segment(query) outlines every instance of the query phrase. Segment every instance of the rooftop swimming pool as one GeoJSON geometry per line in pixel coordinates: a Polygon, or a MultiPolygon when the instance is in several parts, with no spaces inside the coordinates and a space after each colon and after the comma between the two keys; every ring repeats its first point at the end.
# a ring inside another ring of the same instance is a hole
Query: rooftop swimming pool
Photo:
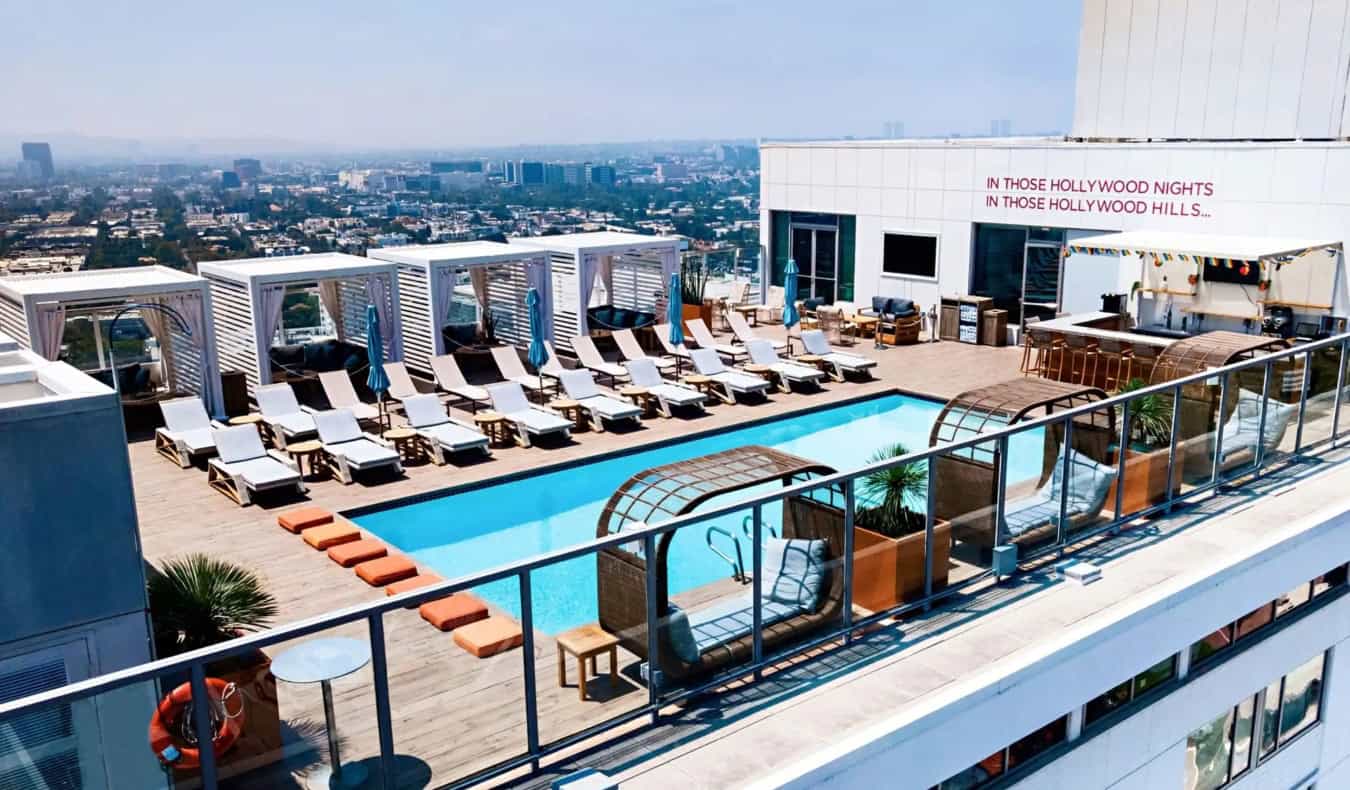
{"type": "MultiPolygon", "coordinates": [[[[937,402],[897,394],[877,397],[532,475],[361,514],[353,522],[447,579],[457,577],[593,540],[602,508],[618,487],[637,471],[749,444],[761,444],[824,463],[841,471],[862,467],[878,449],[902,442],[911,451],[926,448],[930,429],[941,407],[937,402]]],[[[588,556],[535,571],[531,576],[535,627],[548,634],[597,620],[595,559],[588,556]]],[[[729,577],[731,567],[707,548],[704,527],[679,532],[671,543],[668,564],[670,592],[674,594],[729,577]]],[[[513,578],[478,587],[474,592],[517,618],[520,613],[518,586],[513,578]]],[[[1042,439],[1038,433],[1014,436],[1011,456],[1039,462],[1042,439]]],[[[743,535],[740,522],[719,525],[736,535],[743,535]]],[[[743,490],[729,496],[742,499],[750,494],[743,490]]]]}

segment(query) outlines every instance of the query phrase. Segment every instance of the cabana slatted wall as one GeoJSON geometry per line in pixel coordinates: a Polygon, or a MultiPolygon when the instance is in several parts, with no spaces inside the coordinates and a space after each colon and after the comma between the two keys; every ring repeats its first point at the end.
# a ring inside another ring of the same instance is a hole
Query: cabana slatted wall
{"type": "MultiPolygon", "coordinates": [[[[608,304],[633,310],[651,311],[653,304],[653,295],[658,292],[664,293],[667,284],[662,281],[662,269],[660,255],[645,250],[640,253],[615,257],[613,272],[614,293],[608,296],[608,304]]],[[[664,316],[656,316],[657,322],[665,321],[664,316]]]]}
{"type": "Polygon", "coordinates": [[[244,370],[250,389],[258,385],[258,365],[251,327],[252,323],[250,297],[246,286],[221,279],[213,279],[211,283],[212,301],[212,320],[215,326],[218,346],[218,354],[223,370],[244,370]]]}
{"type": "MultiPolygon", "coordinates": [[[[489,307],[496,321],[495,334],[499,340],[521,348],[528,348],[530,337],[526,299],[529,287],[524,267],[508,266],[489,269],[488,283],[489,307]]],[[[558,330],[556,324],[554,328],[556,339],[558,330]]]]}
{"type": "Polygon", "coordinates": [[[572,339],[578,332],[577,310],[585,307],[576,305],[577,258],[570,254],[556,251],[549,251],[552,276],[551,286],[554,294],[554,345],[558,350],[570,354],[574,354],[572,339]]]}
{"type": "Polygon", "coordinates": [[[0,332],[8,335],[24,346],[32,346],[22,305],[7,298],[0,298],[0,332]]]}
{"type": "Polygon", "coordinates": [[[398,284],[400,296],[400,307],[403,312],[404,362],[425,375],[430,371],[429,359],[436,354],[436,345],[430,320],[416,320],[412,317],[428,316],[431,310],[430,284],[425,270],[419,267],[400,265],[398,269],[398,284]]]}

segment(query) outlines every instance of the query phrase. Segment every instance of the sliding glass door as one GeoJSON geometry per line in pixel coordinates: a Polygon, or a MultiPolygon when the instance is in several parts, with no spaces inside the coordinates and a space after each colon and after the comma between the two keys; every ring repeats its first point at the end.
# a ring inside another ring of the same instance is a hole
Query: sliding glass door
{"type": "Polygon", "coordinates": [[[826,303],[833,303],[837,296],[838,270],[838,246],[839,236],[837,228],[793,224],[792,229],[792,242],[793,256],[799,268],[798,281],[799,299],[822,299],[826,303]]]}

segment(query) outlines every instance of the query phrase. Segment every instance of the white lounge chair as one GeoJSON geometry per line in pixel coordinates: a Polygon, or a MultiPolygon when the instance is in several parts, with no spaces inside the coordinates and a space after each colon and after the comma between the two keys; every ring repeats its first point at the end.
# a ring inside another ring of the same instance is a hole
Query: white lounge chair
{"type": "Polygon", "coordinates": [[[476,413],[477,407],[491,402],[486,388],[468,383],[452,353],[430,358],[430,364],[439,389],[459,399],[458,403],[469,403],[471,413],[476,413]]]}
{"type": "Polygon", "coordinates": [[[606,361],[595,346],[592,338],[585,336],[579,336],[572,339],[573,349],[577,356],[579,363],[586,369],[608,376],[611,384],[621,379],[626,380],[628,376],[627,371],[622,365],[606,361]]]}
{"type": "Polygon", "coordinates": [[[491,348],[491,353],[494,361],[505,382],[514,382],[526,390],[542,395],[549,388],[544,384],[542,375],[531,374],[527,372],[515,347],[511,346],[499,346],[491,348]]]}
{"type": "Polygon", "coordinates": [[[550,410],[530,404],[520,384],[514,380],[491,385],[488,387],[493,409],[504,416],[515,426],[520,444],[526,447],[531,446],[533,439],[540,436],[561,433],[564,438],[570,438],[572,422],[550,410]]]}
{"type": "Polygon", "coordinates": [[[383,362],[383,367],[390,383],[387,393],[390,398],[401,403],[411,397],[415,397],[423,394],[414,381],[404,362],[383,362]]]}
{"type": "Polygon", "coordinates": [[[685,323],[699,348],[713,350],[717,353],[730,358],[734,363],[738,358],[746,356],[746,351],[742,345],[719,343],[701,318],[687,319],[685,323]]]}
{"type": "Polygon", "coordinates": [[[543,345],[546,351],[547,358],[539,370],[545,377],[554,379],[556,389],[556,381],[567,368],[563,366],[560,358],[550,341],[544,341],[543,345]]]}
{"type": "Polygon", "coordinates": [[[348,409],[361,423],[379,420],[380,414],[377,406],[361,401],[354,388],[349,374],[345,370],[320,372],[318,376],[325,395],[332,409],[348,409]]]}
{"type": "Polygon", "coordinates": [[[785,290],[783,286],[769,286],[765,299],[764,304],[758,306],[756,313],[757,321],[764,322],[773,322],[782,320],[785,307],[785,290]]]}
{"type": "Polygon", "coordinates": [[[824,372],[815,367],[781,359],[767,340],[757,338],[747,342],[746,347],[751,363],[768,367],[777,379],[781,390],[788,393],[792,384],[807,385],[819,388],[821,380],[825,377],[824,372]]]}
{"type": "Polygon", "coordinates": [[[728,403],[734,403],[736,395],[766,395],[771,383],[760,377],[737,370],[731,370],[726,368],[715,350],[707,348],[700,348],[691,352],[691,359],[698,374],[708,377],[721,386],[721,391],[715,391],[719,398],[728,403]]]}
{"type": "Polygon", "coordinates": [[[258,386],[254,394],[264,423],[268,428],[275,444],[283,450],[289,442],[312,438],[316,433],[316,428],[310,412],[300,406],[290,385],[283,383],[258,386]]]}
{"type": "Polygon", "coordinates": [[[702,411],[707,398],[703,393],[685,386],[669,382],[662,378],[654,360],[646,358],[629,361],[627,366],[632,384],[646,389],[651,397],[656,398],[659,412],[666,418],[672,417],[672,406],[684,406],[695,407],[702,411]]]}
{"type": "Polygon", "coordinates": [[[345,408],[313,413],[313,417],[323,449],[340,482],[345,485],[353,482],[355,473],[377,468],[391,467],[400,475],[403,471],[399,454],[388,442],[374,435],[362,431],[354,415],[345,408]]]}
{"type": "Polygon", "coordinates": [[[159,404],[166,425],[155,430],[156,451],[185,468],[191,467],[194,457],[211,453],[216,449],[212,434],[212,427],[225,427],[218,423],[214,423],[208,415],[200,398],[193,396],[164,401],[159,404]]]}
{"type": "Polygon", "coordinates": [[[281,451],[265,449],[255,425],[212,428],[212,439],[219,455],[208,462],[208,484],[243,506],[250,504],[255,494],[262,491],[293,486],[300,495],[307,490],[297,465],[281,451]]]}
{"type": "Polygon", "coordinates": [[[635,424],[639,424],[642,410],[630,402],[603,394],[588,371],[580,370],[572,370],[561,373],[560,382],[567,397],[575,401],[588,413],[593,430],[604,431],[604,421],[616,422],[631,419],[635,424]]]}
{"type": "Polygon", "coordinates": [[[871,377],[870,369],[876,367],[877,361],[858,354],[838,351],[830,346],[823,331],[816,329],[801,332],[801,339],[806,353],[820,357],[833,371],[832,377],[842,382],[848,373],[862,374],[871,377]]]}
{"type": "Polygon", "coordinates": [[[671,324],[659,324],[654,327],[658,340],[666,354],[678,360],[686,360],[690,359],[691,350],[682,343],[678,345],[673,344],[669,341],[671,324]]]}
{"type": "MultiPolygon", "coordinates": [[[[663,371],[674,368],[676,364],[674,360],[648,355],[642,348],[631,329],[615,330],[612,334],[621,355],[625,361],[630,362],[638,360],[650,360],[659,369],[663,371]]],[[[667,344],[668,340],[668,324],[667,326],[667,344]]]]}
{"type": "Polygon", "coordinates": [[[728,324],[731,328],[733,333],[740,342],[747,345],[751,340],[762,340],[769,343],[776,352],[786,350],[788,346],[787,342],[760,337],[748,323],[742,314],[731,312],[726,317],[728,324]]]}
{"type": "Polygon", "coordinates": [[[435,394],[419,394],[407,398],[402,402],[409,425],[415,430],[425,443],[435,464],[444,465],[448,460],[449,454],[476,449],[481,450],[485,456],[491,456],[488,437],[476,428],[448,417],[447,413],[440,400],[435,394]]]}

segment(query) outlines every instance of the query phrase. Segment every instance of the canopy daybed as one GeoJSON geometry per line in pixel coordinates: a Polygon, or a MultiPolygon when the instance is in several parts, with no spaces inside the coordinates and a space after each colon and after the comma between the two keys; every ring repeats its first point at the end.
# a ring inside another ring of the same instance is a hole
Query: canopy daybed
{"type": "Polygon", "coordinates": [[[679,270],[681,240],[673,237],[651,236],[619,231],[600,231],[565,235],[509,239],[511,245],[547,251],[550,255],[555,283],[553,298],[555,341],[559,348],[571,352],[571,337],[580,335],[607,334],[616,329],[634,329],[662,322],[664,315],[663,304],[680,296],[666,293],[671,274],[679,270]]]}
{"type": "Polygon", "coordinates": [[[209,414],[224,416],[215,340],[211,320],[211,296],[206,279],[159,265],[141,267],[0,278],[0,330],[49,360],[63,359],[120,390],[128,422],[140,427],[159,425],[158,402],[191,394],[199,395],[209,414]],[[148,344],[155,340],[158,358],[153,360],[148,344]],[[145,420],[134,417],[143,412],[145,420]]]}
{"type": "Polygon", "coordinates": [[[433,376],[430,359],[475,342],[489,325],[495,338],[524,348],[529,343],[530,333],[525,297],[530,287],[539,291],[545,324],[544,339],[552,340],[552,276],[549,252],[487,240],[433,245],[421,245],[369,250],[368,257],[397,264],[406,364],[428,378],[433,376]],[[450,313],[455,302],[471,306],[475,317],[473,323],[450,321],[450,313]]]}
{"type": "MultiPolygon", "coordinates": [[[[598,523],[597,536],[602,537],[689,513],[710,499],[776,480],[785,486],[834,472],[829,466],[769,448],[746,446],[641,471],[629,478],[606,503],[598,523]]],[[[752,586],[731,597],[722,597],[716,604],[672,617],[669,588],[668,550],[676,533],[668,531],[656,539],[657,613],[660,622],[658,666],[664,678],[677,682],[749,660],[753,649],[753,634],[744,626],[751,620],[752,586]],[[676,644],[691,635],[697,657],[676,644]],[[684,635],[675,632],[677,628],[689,629],[684,635]]],[[[781,538],[824,541],[823,577],[811,604],[786,608],[768,597],[773,580],[765,568],[763,644],[766,650],[797,639],[839,617],[843,598],[843,584],[844,512],[830,492],[819,492],[829,502],[806,496],[793,496],[784,501],[781,538]]],[[[648,659],[646,561],[639,542],[601,551],[597,556],[599,620],[602,628],[618,637],[625,648],[642,659],[648,659]]],[[[771,536],[768,528],[762,533],[767,544],[771,536]]],[[[702,533],[709,525],[689,527],[702,533]]]]}
{"type": "Polygon", "coordinates": [[[307,399],[322,397],[316,374],[346,368],[360,392],[365,388],[367,306],[374,304],[379,314],[385,361],[402,360],[397,268],[395,263],[338,253],[315,254],[199,263],[198,271],[210,283],[215,329],[219,344],[219,356],[226,366],[245,371],[250,390],[278,381],[303,382],[302,393],[307,399]],[[323,310],[332,322],[336,338],[300,343],[286,343],[283,328],[283,304],[288,289],[316,289],[323,310]]]}
{"type": "MultiPolygon", "coordinates": [[[[999,474],[1000,453],[995,442],[935,457],[935,518],[951,521],[953,540],[975,545],[983,556],[996,545],[1010,542],[1029,547],[1054,539],[1058,531],[1059,501],[1056,468],[1062,461],[1063,427],[1054,425],[1044,431],[1043,450],[1034,492],[1005,495],[1005,520],[995,540],[995,506],[999,474]]],[[[1107,399],[1107,392],[1097,388],[1038,378],[1020,378],[959,393],[943,406],[930,432],[930,447],[965,440],[1031,419],[1107,399]]],[[[1096,519],[1105,500],[1107,482],[1096,478],[1105,474],[1109,447],[1115,440],[1115,414],[1113,409],[1103,409],[1075,418],[1072,432],[1069,522],[1066,527],[1072,529],[1096,519]]],[[[1010,490],[1019,481],[1008,479],[1010,490]]]]}

